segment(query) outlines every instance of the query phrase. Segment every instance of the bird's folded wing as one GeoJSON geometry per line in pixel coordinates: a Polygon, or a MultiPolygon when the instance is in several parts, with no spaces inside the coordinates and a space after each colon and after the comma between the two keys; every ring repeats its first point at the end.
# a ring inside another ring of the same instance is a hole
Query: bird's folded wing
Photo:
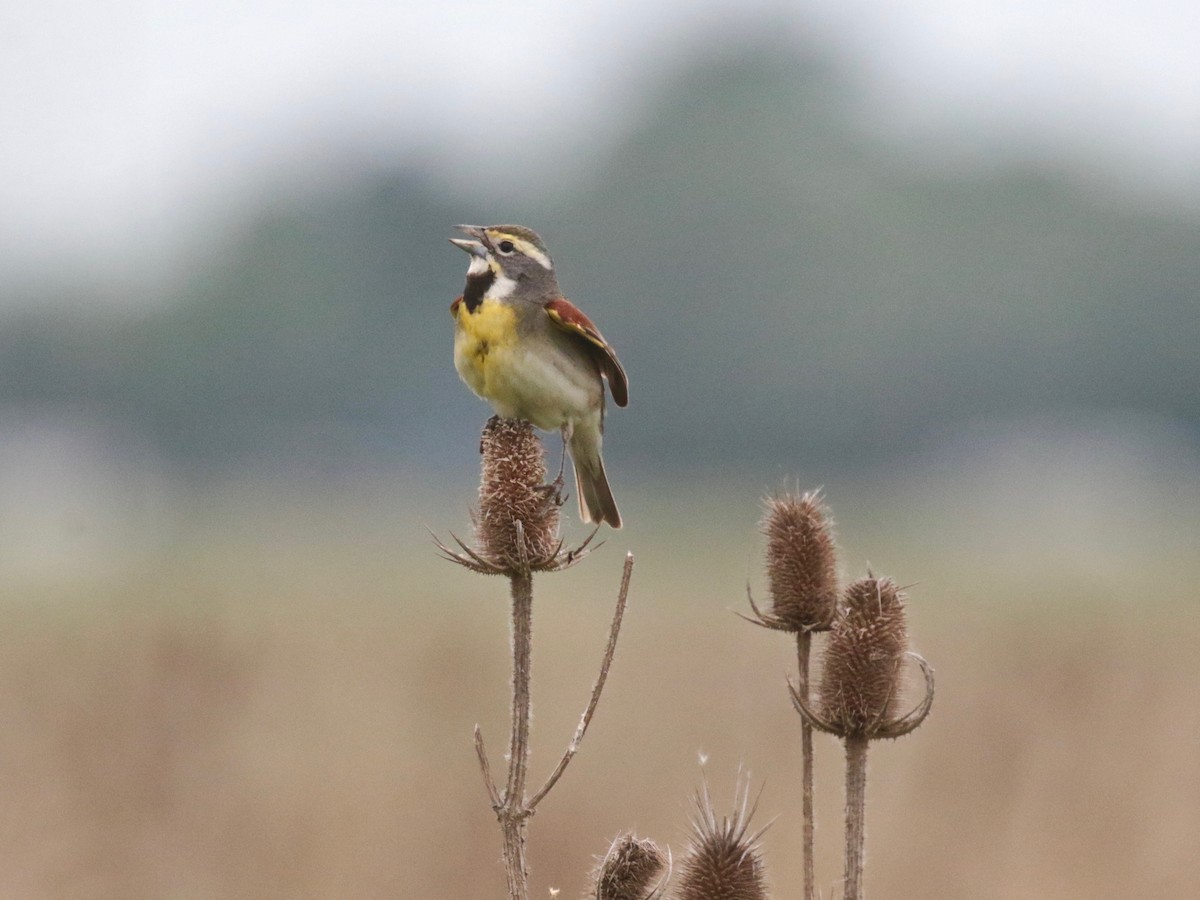
{"type": "Polygon", "coordinates": [[[546,303],[545,308],[552,321],[559,327],[582,338],[597,350],[596,357],[600,370],[607,379],[614,402],[620,407],[625,407],[628,402],[628,382],[627,377],[614,351],[588,317],[569,301],[564,298],[558,298],[546,303]]]}

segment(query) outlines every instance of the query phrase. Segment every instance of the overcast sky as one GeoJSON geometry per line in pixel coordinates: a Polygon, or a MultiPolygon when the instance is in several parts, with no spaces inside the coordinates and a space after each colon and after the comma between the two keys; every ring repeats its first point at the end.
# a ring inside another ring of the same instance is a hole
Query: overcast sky
{"type": "Polygon", "coordinates": [[[732,44],[770,18],[774,27],[843,57],[867,100],[865,110],[885,132],[920,122],[920,130],[987,138],[1011,152],[1062,158],[1093,178],[1111,178],[1153,196],[1200,197],[1200,5],[1193,0],[921,0],[904,4],[875,0],[727,0],[458,2],[251,0],[0,0],[0,277],[35,280],[63,267],[96,266],[110,275],[169,258],[189,231],[231,214],[258,182],[288,168],[320,178],[349,152],[384,164],[432,155],[485,177],[495,175],[479,158],[497,162],[516,147],[542,143],[569,160],[612,138],[615,112],[649,102],[644,88],[668,72],[688,49],[711,40],[732,44]],[[471,139],[470,155],[454,151],[471,139]]]}

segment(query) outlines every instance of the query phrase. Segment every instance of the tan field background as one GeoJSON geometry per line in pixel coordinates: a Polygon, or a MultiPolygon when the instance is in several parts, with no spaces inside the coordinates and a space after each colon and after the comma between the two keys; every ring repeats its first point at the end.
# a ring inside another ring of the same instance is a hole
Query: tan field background
{"type": "MultiPolygon", "coordinates": [[[[1200,118],[1200,4],[1061,0],[1037,4],[707,0],[508,3],[8,1],[0,25],[0,305],[0,900],[501,900],[501,841],[472,746],[478,723],[499,774],[509,738],[508,585],[439,561],[430,532],[469,536],[480,427],[491,413],[453,371],[450,305],[465,285],[455,223],[522,223],[546,239],[563,292],[601,328],[632,378],[629,409],[609,408],[604,455],[627,526],[577,569],[535,579],[532,791],[551,772],[573,733],[597,675],[626,551],[637,555],[627,618],[606,690],[581,751],[529,825],[532,900],[580,898],[595,857],[625,828],[684,854],[693,795],[704,782],[728,811],[740,777],[752,786],[772,897],[801,897],[799,722],[784,687],[796,654],[787,637],[744,622],[747,581],[763,603],[761,495],[784,484],[827,489],[847,580],[874,571],[909,586],[911,643],[937,671],[932,716],[913,734],[870,751],[865,888],[871,900],[1107,900],[1200,898],[1200,118]]],[[[842,770],[837,742],[817,736],[817,877],[823,900],[840,900],[842,770]]]]}
{"type": "MultiPolygon", "coordinates": [[[[472,750],[472,728],[481,724],[498,770],[506,738],[508,644],[505,584],[440,562],[424,527],[466,533],[472,483],[437,493],[402,481],[353,482],[322,492],[274,488],[260,480],[209,486],[153,551],[52,575],[9,567],[0,633],[0,896],[8,898],[500,898],[499,838],[472,750]]],[[[868,891],[875,897],[997,898],[1200,897],[1200,717],[1193,537],[1198,523],[1174,517],[1168,499],[1129,485],[1048,523],[1034,493],[1008,503],[912,480],[888,491],[879,483],[830,490],[847,574],[861,574],[866,564],[909,584],[912,643],[936,668],[938,693],[930,720],[912,736],[872,748],[868,794],[868,891]]],[[[793,658],[788,639],[740,620],[747,577],[760,592],[757,491],[708,479],[624,490],[628,526],[579,568],[535,581],[533,782],[547,774],[576,725],[598,665],[626,548],[638,558],[627,619],[606,693],[581,752],[531,824],[532,896],[579,897],[594,857],[624,828],[684,852],[690,796],[706,777],[719,806],[730,804],[739,767],[762,789],[758,818],[773,896],[800,896],[798,723],[783,688],[793,658]]],[[[817,736],[818,878],[825,898],[839,896],[841,771],[837,744],[817,736]]]]}

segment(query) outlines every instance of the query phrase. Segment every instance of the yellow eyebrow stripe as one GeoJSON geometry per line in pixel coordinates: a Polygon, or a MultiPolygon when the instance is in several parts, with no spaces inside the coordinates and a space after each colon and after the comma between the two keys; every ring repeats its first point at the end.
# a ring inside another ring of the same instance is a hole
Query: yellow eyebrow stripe
{"type": "Polygon", "coordinates": [[[535,260],[546,269],[553,269],[552,264],[548,256],[536,246],[530,242],[518,236],[502,232],[493,231],[487,233],[497,243],[502,240],[507,240],[512,242],[515,248],[527,256],[535,260]]]}

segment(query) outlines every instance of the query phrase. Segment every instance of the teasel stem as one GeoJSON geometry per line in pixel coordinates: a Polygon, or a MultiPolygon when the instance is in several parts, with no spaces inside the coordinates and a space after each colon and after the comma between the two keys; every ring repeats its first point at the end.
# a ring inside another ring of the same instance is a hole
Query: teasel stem
{"type": "Polygon", "coordinates": [[[547,486],[544,452],[532,426],[527,421],[492,418],[484,428],[479,451],[483,457],[479,509],[475,516],[475,547],[451,534],[458,550],[434,536],[435,543],[443,557],[475,573],[506,576],[510,583],[511,613],[512,691],[507,775],[502,790],[494,779],[481,728],[475,726],[474,746],[489,799],[500,823],[509,900],[528,900],[529,871],[526,852],[528,821],[538,805],[558,781],[579,748],[596,709],[611,666],[626,606],[634,559],[627,553],[616,607],[599,675],[576,731],[553,772],[531,798],[527,796],[531,710],[533,575],[537,572],[557,572],[575,566],[591,552],[596,529],[579,545],[567,550],[558,534],[560,498],[553,484],[547,486]]]}
{"type": "MultiPolygon", "coordinates": [[[[802,776],[802,808],[803,830],[802,836],[804,875],[804,900],[814,900],[815,894],[814,836],[814,796],[813,729],[810,723],[802,718],[801,724],[802,776]]],[[[796,634],[799,678],[797,689],[805,700],[809,700],[809,675],[812,635],[812,631],[803,631],[796,634]]]]}
{"type": "Polygon", "coordinates": [[[504,857],[509,893],[512,900],[524,900],[528,895],[528,870],[526,858],[526,839],[527,821],[531,811],[525,806],[525,785],[528,767],[530,722],[531,718],[532,608],[532,572],[525,571],[511,574],[513,672],[512,681],[511,730],[508,776],[501,809],[497,810],[503,833],[504,857]]]}
{"type": "Polygon", "coordinates": [[[861,900],[864,865],[865,837],[865,801],[867,756],[869,740],[865,734],[857,734],[844,738],[846,763],[845,806],[845,849],[844,900],[861,900]]]}
{"type": "MultiPolygon", "coordinates": [[[[806,702],[809,695],[809,670],[813,631],[827,631],[835,614],[838,592],[836,544],[831,513],[818,489],[800,494],[785,491],[764,500],[765,512],[761,528],[767,540],[766,569],[770,585],[771,609],[765,613],[757,607],[747,585],[747,592],[753,615],[742,617],[767,628],[795,633],[799,666],[797,688],[806,702]]],[[[801,724],[804,899],[815,899],[814,842],[814,775],[812,726],[803,718],[801,724]]]]}
{"type": "Polygon", "coordinates": [[[824,666],[819,690],[820,702],[815,710],[796,685],[791,687],[792,701],[805,723],[843,739],[846,755],[844,900],[863,900],[866,766],[869,741],[885,738],[895,739],[911,732],[923,722],[931,709],[935,689],[932,669],[922,657],[908,650],[904,594],[894,581],[869,574],[849,585],[840,604],[824,657],[824,666]],[[917,663],[925,679],[924,699],[906,713],[899,712],[904,667],[909,660],[917,663]]]}

